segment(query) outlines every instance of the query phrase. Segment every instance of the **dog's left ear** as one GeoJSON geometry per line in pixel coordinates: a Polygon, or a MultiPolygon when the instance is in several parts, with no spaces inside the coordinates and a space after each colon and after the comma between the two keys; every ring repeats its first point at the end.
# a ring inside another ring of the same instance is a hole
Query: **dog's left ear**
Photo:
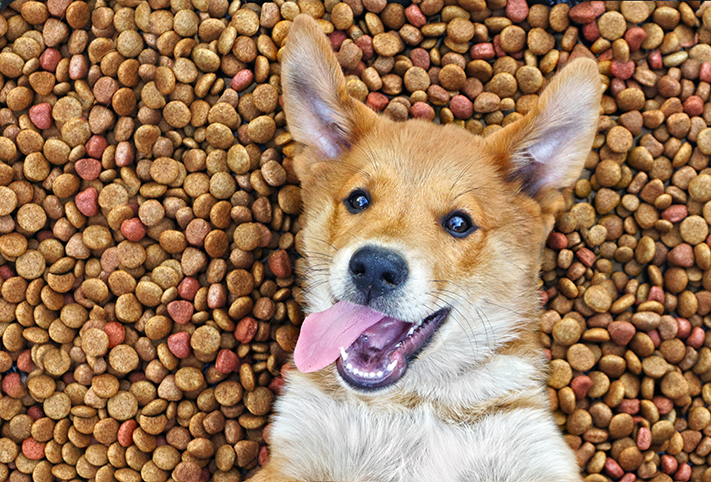
{"type": "Polygon", "coordinates": [[[290,133],[295,140],[306,145],[323,160],[336,158],[351,146],[364,131],[376,121],[377,115],[363,104],[353,99],[347,92],[345,79],[329,42],[322,29],[314,19],[304,13],[296,17],[292,23],[281,60],[281,72],[285,114],[290,133]]]}
{"type": "Polygon", "coordinates": [[[522,119],[493,134],[489,138],[498,158],[504,162],[502,167],[508,180],[520,183],[521,190],[534,197],[550,189],[562,189],[571,185],[578,179],[591,148],[596,134],[600,111],[601,85],[597,64],[590,59],[580,58],[571,62],[556,75],[541,95],[537,106],[522,119]]]}

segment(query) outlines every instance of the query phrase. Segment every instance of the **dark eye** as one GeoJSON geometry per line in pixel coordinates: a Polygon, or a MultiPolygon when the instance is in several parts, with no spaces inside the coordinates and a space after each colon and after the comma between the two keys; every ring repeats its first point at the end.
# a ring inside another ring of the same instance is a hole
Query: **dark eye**
{"type": "Polygon", "coordinates": [[[368,208],[370,204],[370,200],[369,196],[367,192],[361,189],[357,189],[350,194],[344,201],[344,204],[350,213],[355,214],[363,211],[368,208]]]}
{"type": "Polygon", "coordinates": [[[476,230],[476,226],[472,222],[467,214],[460,212],[454,212],[447,217],[444,222],[443,225],[446,231],[453,236],[457,238],[464,238],[476,230]]]}

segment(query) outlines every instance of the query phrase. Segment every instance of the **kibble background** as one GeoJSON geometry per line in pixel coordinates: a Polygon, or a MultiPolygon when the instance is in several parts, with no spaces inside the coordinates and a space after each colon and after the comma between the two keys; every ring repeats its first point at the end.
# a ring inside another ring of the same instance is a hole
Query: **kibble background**
{"type": "Polygon", "coordinates": [[[426,0],[404,5],[378,0],[307,0],[252,3],[223,0],[16,0],[0,13],[0,369],[0,480],[46,482],[54,480],[217,482],[241,481],[268,459],[268,419],[304,316],[297,303],[300,192],[293,168],[294,145],[281,108],[279,56],[292,19],[301,12],[319,19],[345,72],[349,94],[397,121],[420,118],[455,124],[484,137],[525,115],[557,68],[578,55],[596,59],[605,89],[595,147],[543,254],[541,339],[552,364],[548,391],[555,416],[589,480],[711,481],[711,338],[705,332],[711,325],[711,171],[708,166],[711,153],[711,9],[706,2],[592,2],[530,6],[519,0],[426,0]]]}

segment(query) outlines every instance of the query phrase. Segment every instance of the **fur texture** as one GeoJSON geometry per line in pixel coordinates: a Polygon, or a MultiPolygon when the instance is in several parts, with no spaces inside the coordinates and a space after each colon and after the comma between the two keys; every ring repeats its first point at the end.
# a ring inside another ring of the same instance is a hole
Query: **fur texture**
{"type": "Polygon", "coordinates": [[[357,391],[346,385],[332,365],[312,374],[290,370],[283,393],[277,401],[270,435],[271,453],[269,462],[252,481],[308,480],[389,481],[581,481],[576,460],[550,414],[545,386],[546,362],[535,332],[539,322],[538,276],[541,248],[564,202],[561,190],[577,180],[596,133],[601,91],[596,64],[588,59],[575,60],[550,82],[533,113],[485,139],[452,125],[440,126],[417,120],[398,123],[382,118],[348,96],[343,76],[323,32],[312,18],[302,15],[294,20],[281,60],[286,119],[293,137],[306,146],[294,164],[303,188],[303,245],[306,312],[324,311],[353,291],[347,267],[351,254],[365,244],[390,248],[406,259],[410,272],[406,285],[377,310],[405,321],[416,322],[446,306],[451,309],[448,319],[395,385],[373,392],[357,391]],[[443,229],[442,220],[455,210],[467,212],[478,229],[464,239],[454,238],[443,229]],[[356,187],[369,190],[372,206],[362,213],[350,214],[342,202],[356,187]]]}

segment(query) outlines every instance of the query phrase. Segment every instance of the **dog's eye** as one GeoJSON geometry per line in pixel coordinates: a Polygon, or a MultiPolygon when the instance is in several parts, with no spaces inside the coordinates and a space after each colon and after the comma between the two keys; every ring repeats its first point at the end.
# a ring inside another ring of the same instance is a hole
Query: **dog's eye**
{"type": "Polygon", "coordinates": [[[454,212],[447,217],[443,224],[446,231],[453,236],[457,238],[464,238],[476,230],[476,226],[472,222],[467,214],[460,212],[454,212]]]}
{"type": "Polygon", "coordinates": [[[370,201],[368,193],[361,189],[357,189],[350,194],[344,201],[345,206],[350,213],[355,214],[363,211],[369,207],[370,201]]]}

